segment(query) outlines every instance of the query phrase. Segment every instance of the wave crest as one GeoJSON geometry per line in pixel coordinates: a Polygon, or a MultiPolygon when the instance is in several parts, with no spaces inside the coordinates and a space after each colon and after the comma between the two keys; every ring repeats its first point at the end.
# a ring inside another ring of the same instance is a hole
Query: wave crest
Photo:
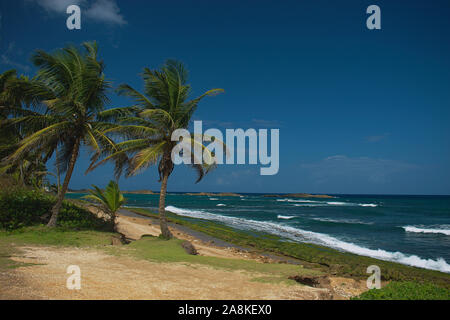
{"type": "Polygon", "coordinates": [[[181,215],[195,218],[208,219],[218,221],[239,229],[256,230],[273,234],[296,241],[313,243],[356,254],[399,263],[443,272],[450,273],[450,266],[442,257],[435,260],[429,259],[423,259],[416,255],[409,255],[399,252],[391,252],[380,249],[369,249],[355,244],[342,241],[328,235],[287,226],[271,222],[266,222],[214,214],[204,211],[178,208],[173,206],[167,206],[165,210],[181,215]]]}
{"type": "Polygon", "coordinates": [[[405,227],[401,227],[406,231],[404,232],[421,233],[427,233],[438,234],[442,234],[450,236],[450,229],[442,229],[426,228],[410,226],[403,226],[405,227]]]}

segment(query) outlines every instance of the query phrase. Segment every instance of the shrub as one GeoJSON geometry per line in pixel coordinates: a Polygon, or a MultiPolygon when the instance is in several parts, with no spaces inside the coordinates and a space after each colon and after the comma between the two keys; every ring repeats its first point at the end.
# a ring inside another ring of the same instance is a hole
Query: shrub
{"type": "Polygon", "coordinates": [[[358,297],[352,299],[356,300],[450,300],[450,290],[445,288],[440,287],[430,283],[404,282],[390,282],[388,285],[381,289],[372,289],[363,293],[358,297]]]}
{"type": "MultiPolygon", "coordinates": [[[[46,224],[50,218],[50,211],[56,200],[54,196],[38,190],[29,190],[22,188],[15,188],[11,190],[0,189],[0,229],[5,229],[10,230],[28,226],[46,224]]],[[[58,226],[65,227],[72,229],[92,229],[111,230],[111,224],[96,216],[90,212],[68,201],[64,201],[59,216],[58,226]]]]}

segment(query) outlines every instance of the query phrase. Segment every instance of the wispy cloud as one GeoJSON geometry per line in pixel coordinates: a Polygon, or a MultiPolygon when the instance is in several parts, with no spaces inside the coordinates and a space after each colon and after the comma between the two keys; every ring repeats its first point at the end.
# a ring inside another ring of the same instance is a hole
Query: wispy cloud
{"type": "Polygon", "coordinates": [[[369,142],[373,143],[381,141],[388,138],[390,135],[390,133],[383,133],[385,134],[378,135],[374,135],[366,137],[366,141],[369,142]]]}
{"type": "Polygon", "coordinates": [[[389,159],[380,159],[365,157],[348,157],[344,155],[333,155],[315,163],[301,164],[301,168],[306,169],[317,184],[327,183],[332,181],[344,183],[356,180],[365,181],[374,184],[387,183],[394,174],[410,170],[417,169],[417,165],[389,159]]]}
{"type": "Polygon", "coordinates": [[[20,69],[26,72],[30,72],[30,68],[28,65],[22,64],[16,61],[11,59],[10,56],[17,50],[14,42],[10,42],[12,43],[9,43],[8,47],[5,52],[0,55],[0,63],[6,65],[11,66],[14,68],[20,69]]]}
{"type": "Polygon", "coordinates": [[[251,120],[251,121],[254,126],[264,128],[278,128],[282,127],[282,123],[280,121],[276,120],[258,119],[255,118],[251,120]]]}
{"type": "Polygon", "coordinates": [[[93,21],[104,23],[119,25],[121,26],[126,24],[127,22],[124,17],[120,12],[120,9],[115,0],[96,0],[92,2],[89,2],[85,0],[26,0],[26,2],[35,3],[48,12],[60,14],[66,14],[66,10],[69,5],[76,5],[80,6],[82,19],[84,16],[93,21]]]}
{"type": "Polygon", "coordinates": [[[194,119],[197,121],[202,120],[204,127],[217,127],[231,129],[240,128],[244,129],[252,128],[256,129],[267,128],[267,129],[274,128],[279,128],[283,126],[282,122],[276,120],[272,120],[260,119],[252,118],[254,119],[243,121],[230,121],[212,120],[194,119]]]}
{"type": "Polygon", "coordinates": [[[86,0],[27,0],[28,2],[32,2],[36,3],[43,8],[49,12],[66,13],[66,8],[71,5],[79,5],[86,2],[84,1],[86,0]]]}

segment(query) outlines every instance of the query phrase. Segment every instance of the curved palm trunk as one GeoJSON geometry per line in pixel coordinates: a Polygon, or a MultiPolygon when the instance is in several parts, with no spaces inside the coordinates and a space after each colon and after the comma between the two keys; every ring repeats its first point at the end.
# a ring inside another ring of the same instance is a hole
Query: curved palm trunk
{"type": "Polygon", "coordinates": [[[71,158],[68,165],[68,169],[62,186],[58,193],[57,200],[51,211],[51,217],[47,225],[49,227],[55,227],[60,209],[66,193],[74,168],[79,153],[80,143],[79,139],[75,144],[72,153],[71,158]]]}
{"type": "Polygon", "coordinates": [[[165,201],[167,186],[167,184],[170,173],[166,172],[164,172],[162,179],[161,187],[160,191],[159,210],[160,227],[161,229],[162,237],[166,239],[171,239],[173,236],[168,227],[167,223],[167,219],[165,213],[165,201]]]}

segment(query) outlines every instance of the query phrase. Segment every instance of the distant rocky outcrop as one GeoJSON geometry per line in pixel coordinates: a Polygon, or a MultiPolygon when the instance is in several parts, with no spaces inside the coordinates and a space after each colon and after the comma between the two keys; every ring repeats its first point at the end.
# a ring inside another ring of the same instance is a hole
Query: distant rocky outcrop
{"type": "Polygon", "coordinates": [[[77,189],[79,190],[71,189],[69,188],[67,192],[68,193],[89,193],[89,189],[77,189]]]}
{"type": "Polygon", "coordinates": [[[128,194],[148,194],[146,195],[151,194],[149,195],[156,194],[160,194],[155,192],[154,192],[150,190],[136,190],[134,191],[124,191],[121,193],[128,194]]]}
{"type": "Polygon", "coordinates": [[[290,194],[271,195],[263,195],[263,197],[276,197],[283,198],[287,197],[296,198],[333,198],[333,196],[326,195],[322,194],[316,194],[298,193],[288,193],[290,194]]]}
{"type": "Polygon", "coordinates": [[[226,192],[218,193],[200,192],[198,193],[185,193],[185,195],[196,196],[229,196],[233,196],[238,197],[242,195],[235,193],[232,193],[226,192]]]}

